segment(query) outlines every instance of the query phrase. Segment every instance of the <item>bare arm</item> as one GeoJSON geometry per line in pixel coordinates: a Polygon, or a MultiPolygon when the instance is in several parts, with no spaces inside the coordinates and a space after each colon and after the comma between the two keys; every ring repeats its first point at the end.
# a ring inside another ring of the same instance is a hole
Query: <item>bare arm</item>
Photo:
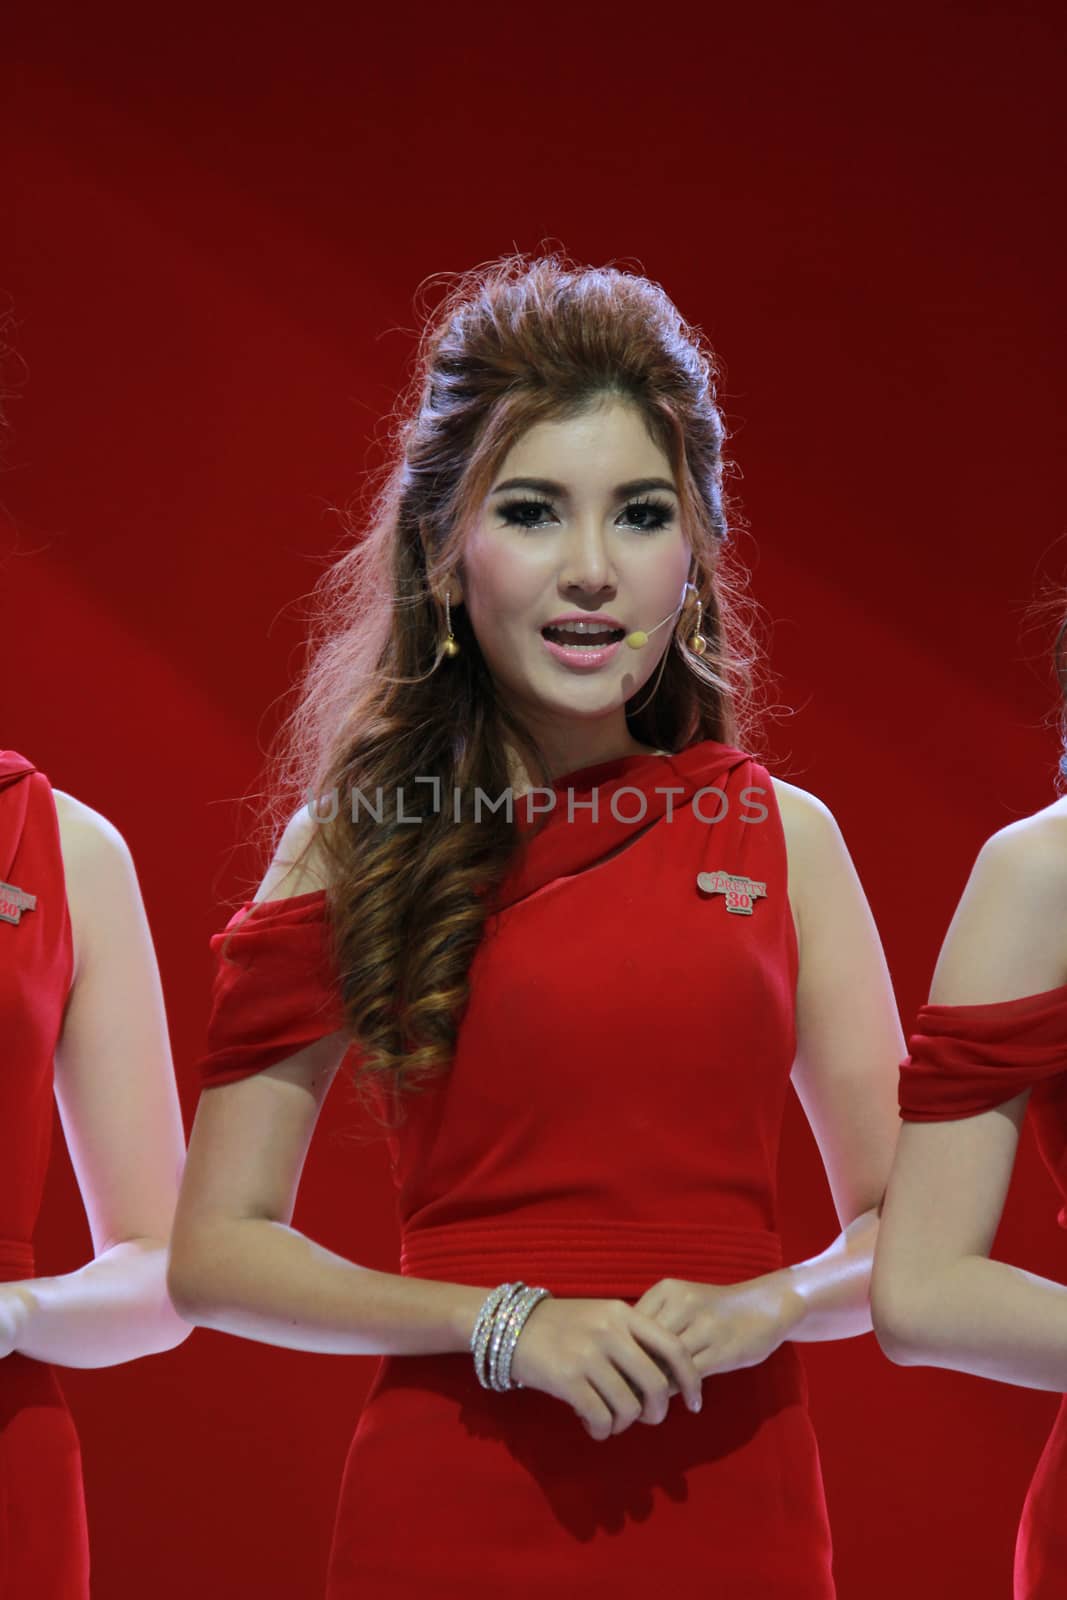
{"type": "Polygon", "coordinates": [[[792,1308],[787,1337],[800,1341],[845,1338],[871,1330],[869,1287],[880,1204],[891,1167],[898,1131],[897,1074],[905,1044],[893,991],[876,925],[839,828],[829,809],[813,795],[774,780],[790,842],[791,897],[797,912],[800,961],[797,991],[797,1049],[791,1078],[820,1150],[842,1232],[821,1254],[772,1274],[785,1287],[792,1308]]]}
{"type": "Polygon", "coordinates": [[[194,1323],[280,1346],[338,1354],[404,1354],[467,1350],[479,1307],[492,1285],[479,1288],[412,1278],[365,1268],[320,1246],[289,1225],[307,1149],[325,1096],[344,1054],[345,1038],[335,1033],[275,1065],[235,1083],[204,1089],[193,1129],[173,1237],[169,1287],[177,1307],[194,1323]]]}
{"type": "MultiPolygon", "coordinates": [[[[466,1350],[478,1311],[490,1288],[417,1279],[361,1267],[320,1246],[290,1226],[301,1173],[321,1107],[346,1051],[346,1036],[336,1032],[273,1066],[236,1082],[205,1088],[197,1109],[173,1233],[168,1287],[176,1305],[194,1323],[280,1346],[339,1354],[429,1353],[466,1350]]],[[[313,848],[305,854],[313,825],[303,810],[291,820],[256,900],[298,895],[322,886],[322,867],[313,848]]]]}
{"type": "Polygon", "coordinates": [[[191,1331],[172,1307],[165,1290],[166,1248],[184,1154],[184,1139],[157,963],[133,863],[122,836],[102,816],[61,791],[55,793],[75,952],[75,972],[55,1059],[55,1091],[64,1132],[90,1226],[95,1259],[74,1272],[2,1286],[8,1347],[34,1358],[73,1367],[105,1366],[174,1347],[191,1331]]]}
{"type": "MultiPolygon", "coordinates": [[[[1067,1287],[989,1257],[1003,1209],[1030,1090],[974,1117],[926,1123],[904,1122],[885,1204],[873,1285],[874,1326],[881,1348],[896,1363],[936,1365],[1039,1389],[1067,1391],[1067,1287]]],[[[962,1005],[1013,999],[1061,986],[1067,972],[1067,815],[1057,805],[998,832],[981,849],[939,955],[930,995],[931,1004],[962,1005]]]]}

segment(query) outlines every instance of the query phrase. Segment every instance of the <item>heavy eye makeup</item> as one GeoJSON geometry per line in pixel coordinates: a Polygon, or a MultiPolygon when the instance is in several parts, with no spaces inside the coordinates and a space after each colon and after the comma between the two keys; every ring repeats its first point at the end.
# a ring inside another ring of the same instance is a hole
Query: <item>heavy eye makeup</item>
{"type": "MultiPolygon", "coordinates": [[[[653,534],[670,525],[674,518],[674,507],[671,502],[651,496],[630,501],[624,509],[627,514],[634,512],[648,513],[648,520],[635,528],[636,533],[653,534]]],[[[527,531],[531,531],[543,525],[544,519],[534,521],[526,520],[524,513],[528,510],[553,512],[550,503],[542,498],[517,497],[502,502],[498,508],[498,514],[506,524],[527,531]]]]}

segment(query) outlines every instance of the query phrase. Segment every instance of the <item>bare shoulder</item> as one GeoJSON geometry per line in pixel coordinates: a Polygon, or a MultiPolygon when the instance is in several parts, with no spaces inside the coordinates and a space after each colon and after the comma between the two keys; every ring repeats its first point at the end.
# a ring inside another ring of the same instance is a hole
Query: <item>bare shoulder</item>
{"type": "Polygon", "coordinates": [[[323,839],[323,822],[304,804],[290,816],[278,841],[273,858],[254,897],[255,901],[286,898],[324,890],[329,882],[328,856],[323,839]]]}
{"type": "Polygon", "coordinates": [[[810,871],[824,869],[833,857],[847,857],[847,851],[840,828],[830,808],[820,798],[808,791],[784,780],[772,776],[785,842],[791,898],[798,905],[805,878],[810,871]]]}
{"type": "Polygon", "coordinates": [[[806,790],[772,775],[771,779],[788,843],[800,843],[806,838],[825,838],[840,830],[829,807],[818,797],[806,790]]]}
{"type": "Polygon", "coordinates": [[[61,851],[69,891],[72,886],[76,889],[85,878],[110,871],[126,871],[131,861],[129,848],[121,832],[107,817],[63,790],[53,788],[61,851]]]}
{"type": "Polygon", "coordinates": [[[1067,795],[1038,811],[1004,826],[991,835],[982,846],[978,859],[992,869],[1025,874],[1029,888],[1054,895],[1061,894],[1067,885],[1067,795]]]}
{"type": "Polygon", "coordinates": [[[980,902],[989,915],[1006,911],[1011,904],[1024,904],[1026,917],[1041,924],[1042,936],[1059,940],[1067,952],[1067,801],[1062,800],[998,829],[985,840],[976,856],[964,896],[980,902]]]}
{"type": "Polygon", "coordinates": [[[823,901],[830,883],[834,878],[834,868],[850,862],[839,826],[829,807],[819,798],[803,788],[771,775],[782,826],[786,853],[788,892],[799,943],[803,941],[806,885],[812,882],[818,883],[823,901]]]}
{"type": "Polygon", "coordinates": [[[62,790],[53,788],[68,910],[70,917],[74,957],[73,984],[85,969],[85,963],[92,950],[105,944],[111,919],[122,914],[122,908],[140,908],[140,891],[131,852],[120,830],[103,814],[62,790]]]}
{"type": "Polygon", "coordinates": [[[965,1004],[1011,999],[1061,986],[1067,978],[1067,801],[1059,800],[1037,812],[1006,825],[989,836],[979,849],[947,934],[933,978],[930,997],[932,1003],[965,1004]]]}

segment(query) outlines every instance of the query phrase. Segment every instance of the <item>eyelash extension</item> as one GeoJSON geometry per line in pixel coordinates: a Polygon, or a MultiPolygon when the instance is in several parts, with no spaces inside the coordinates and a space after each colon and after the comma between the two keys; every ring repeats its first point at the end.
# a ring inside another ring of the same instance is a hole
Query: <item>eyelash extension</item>
{"type": "MultiPolygon", "coordinates": [[[[647,535],[660,531],[673,520],[674,510],[672,503],[650,496],[630,501],[625,508],[627,514],[637,508],[645,508],[654,513],[654,520],[634,531],[647,535]]],[[[530,507],[552,509],[547,500],[527,497],[504,501],[499,508],[499,515],[509,525],[531,532],[538,524],[525,521],[520,517],[511,513],[530,507]]]]}

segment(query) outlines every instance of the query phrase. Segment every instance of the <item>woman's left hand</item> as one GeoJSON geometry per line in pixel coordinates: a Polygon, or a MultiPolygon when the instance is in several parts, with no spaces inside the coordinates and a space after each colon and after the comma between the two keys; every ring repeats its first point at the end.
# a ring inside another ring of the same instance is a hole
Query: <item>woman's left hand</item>
{"type": "Polygon", "coordinates": [[[14,1282],[2,1282],[0,1286],[0,1359],[15,1352],[24,1333],[29,1308],[25,1292],[14,1282]]]}
{"type": "Polygon", "coordinates": [[[770,1275],[727,1286],[712,1285],[669,1278],[652,1285],[636,1303],[634,1307],[680,1337],[701,1377],[759,1364],[783,1343],[805,1310],[801,1295],[780,1277],[770,1275]]]}

